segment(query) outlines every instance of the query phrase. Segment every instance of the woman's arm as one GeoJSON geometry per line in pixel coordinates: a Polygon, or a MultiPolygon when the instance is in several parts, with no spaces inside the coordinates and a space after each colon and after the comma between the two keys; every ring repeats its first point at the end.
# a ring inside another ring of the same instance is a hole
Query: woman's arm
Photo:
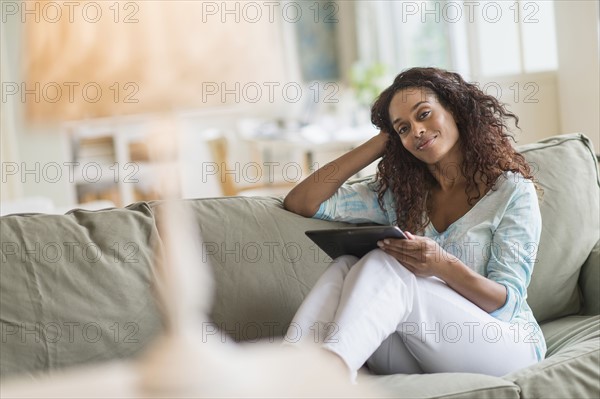
{"type": "Polygon", "coordinates": [[[454,256],[453,259],[446,262],[439,270],[437,277],[443,280],[452,288],[466,298],[487,312],[490,313],[500,308],[505,304],[507,297],[507,291],[505,286],[481,275],[468,268],[464,263],[454,256]]]}
{"type": "Polygon", "coordinates": [[[320,168],[294,187],[287,195],[284,200],[284,208],[290,211],[306,217],[312,217],[317,211],[321,203],[330,198],[345,181],[362,169],[383,155],[388,137],[386,133],[381,132],[363,144],[320,168]]]}

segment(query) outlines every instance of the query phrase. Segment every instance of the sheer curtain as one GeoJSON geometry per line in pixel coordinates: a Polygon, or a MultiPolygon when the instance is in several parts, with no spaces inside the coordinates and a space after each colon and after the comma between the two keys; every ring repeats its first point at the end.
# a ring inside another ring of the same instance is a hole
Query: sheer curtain
{"type": "Polygon", "coordinates": [[[456,65],[463,66],[457,55],[453,54],[449,36],[464,28],[462,25],[450,26],[442,19],[438,18],[434,15],[436,7],[441,12],[441,2],[427,1],[422,2],[394,1],[367,1],[363,0],[356,3],[357,12],[358,48],[360,62],[367,64],[379,63],[385,65],[390,74],[394,75],[404,69],[415,66],[433,66],[452,69],[456,65]],[[428,10],[434,10],[430,15],[423,14],[428,10]]]}

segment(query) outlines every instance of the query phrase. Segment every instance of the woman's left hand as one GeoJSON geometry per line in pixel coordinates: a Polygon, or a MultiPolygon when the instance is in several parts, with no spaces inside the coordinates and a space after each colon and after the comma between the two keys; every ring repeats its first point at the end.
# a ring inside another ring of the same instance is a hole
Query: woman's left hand
{"type": "Polygon", "coordinates": [[[378,242],[378,246],[387,253],[391,255],[395,258],[405,267],[418,276],[424,277],[433,276],[440,277],[443,265],[454,257],[437,244],[435,241],[427,237],[420,236],[416,236],[406,231],[405,233],[408,239],[387,239],[378,242]]]}

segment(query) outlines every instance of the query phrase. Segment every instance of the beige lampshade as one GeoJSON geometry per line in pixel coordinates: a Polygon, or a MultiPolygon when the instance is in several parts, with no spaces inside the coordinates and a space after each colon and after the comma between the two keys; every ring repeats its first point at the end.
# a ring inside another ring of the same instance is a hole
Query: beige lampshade
{"type": "Polygon", "coordinates": [[[210,107],[240,102],[239,94],[223,94],[227,91],[253,82],[267,90],[264,82],[282,82],[285,74],[280,17],[282,11],[274,12],[271,19],[264,7],[255,10],[245,7],[247,2],[210,2],[202,1],[72,2],[39,1],[35,2],[17,2],[5,17],[24,19],[25,37],[23,83],[8,88],[25,99],[26,117],[31,121],[66,120],[127,114],[163,112],[184,108],[210,107]],[[261,12],[261,18],[256,20],[257,10],[261,12]]]}

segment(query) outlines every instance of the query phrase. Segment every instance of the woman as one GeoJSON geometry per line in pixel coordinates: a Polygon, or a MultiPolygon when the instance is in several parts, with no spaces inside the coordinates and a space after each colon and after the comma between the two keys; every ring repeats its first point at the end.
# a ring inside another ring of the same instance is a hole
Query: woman
{"type": "Polygon", "coordinates": [[[304,216],[357,223],[364,222],[397,225],[406,232],[408,239],[387,239],[377,244],[381,247],[360,258],[345,256],[335,259],[318,281],[299,309],[293,321],[294,334],[301,331],[305,340],[316,338],[321,346],[339,357],[355,378],[356,372],[366,361],[371,371],[380,374],[450,372],[471,372],[500,376],[541,361],[547,352],[544,337],[526,301],[527,289],[533,268],[541,230],[541,218],[532,173],[524,158],[512,148],[506,122],[507,118],[519,119],[496,100],[454,73],[434,68],[413,68],[398,75],[391,86],[383,91],[372,107],[372,122],[381,132],[362,145],[321,168],[295,187],[285,198],[284,208],[304,216]],[[350,184],[346,180],[381,156],[375,180],[350,184]]]}

